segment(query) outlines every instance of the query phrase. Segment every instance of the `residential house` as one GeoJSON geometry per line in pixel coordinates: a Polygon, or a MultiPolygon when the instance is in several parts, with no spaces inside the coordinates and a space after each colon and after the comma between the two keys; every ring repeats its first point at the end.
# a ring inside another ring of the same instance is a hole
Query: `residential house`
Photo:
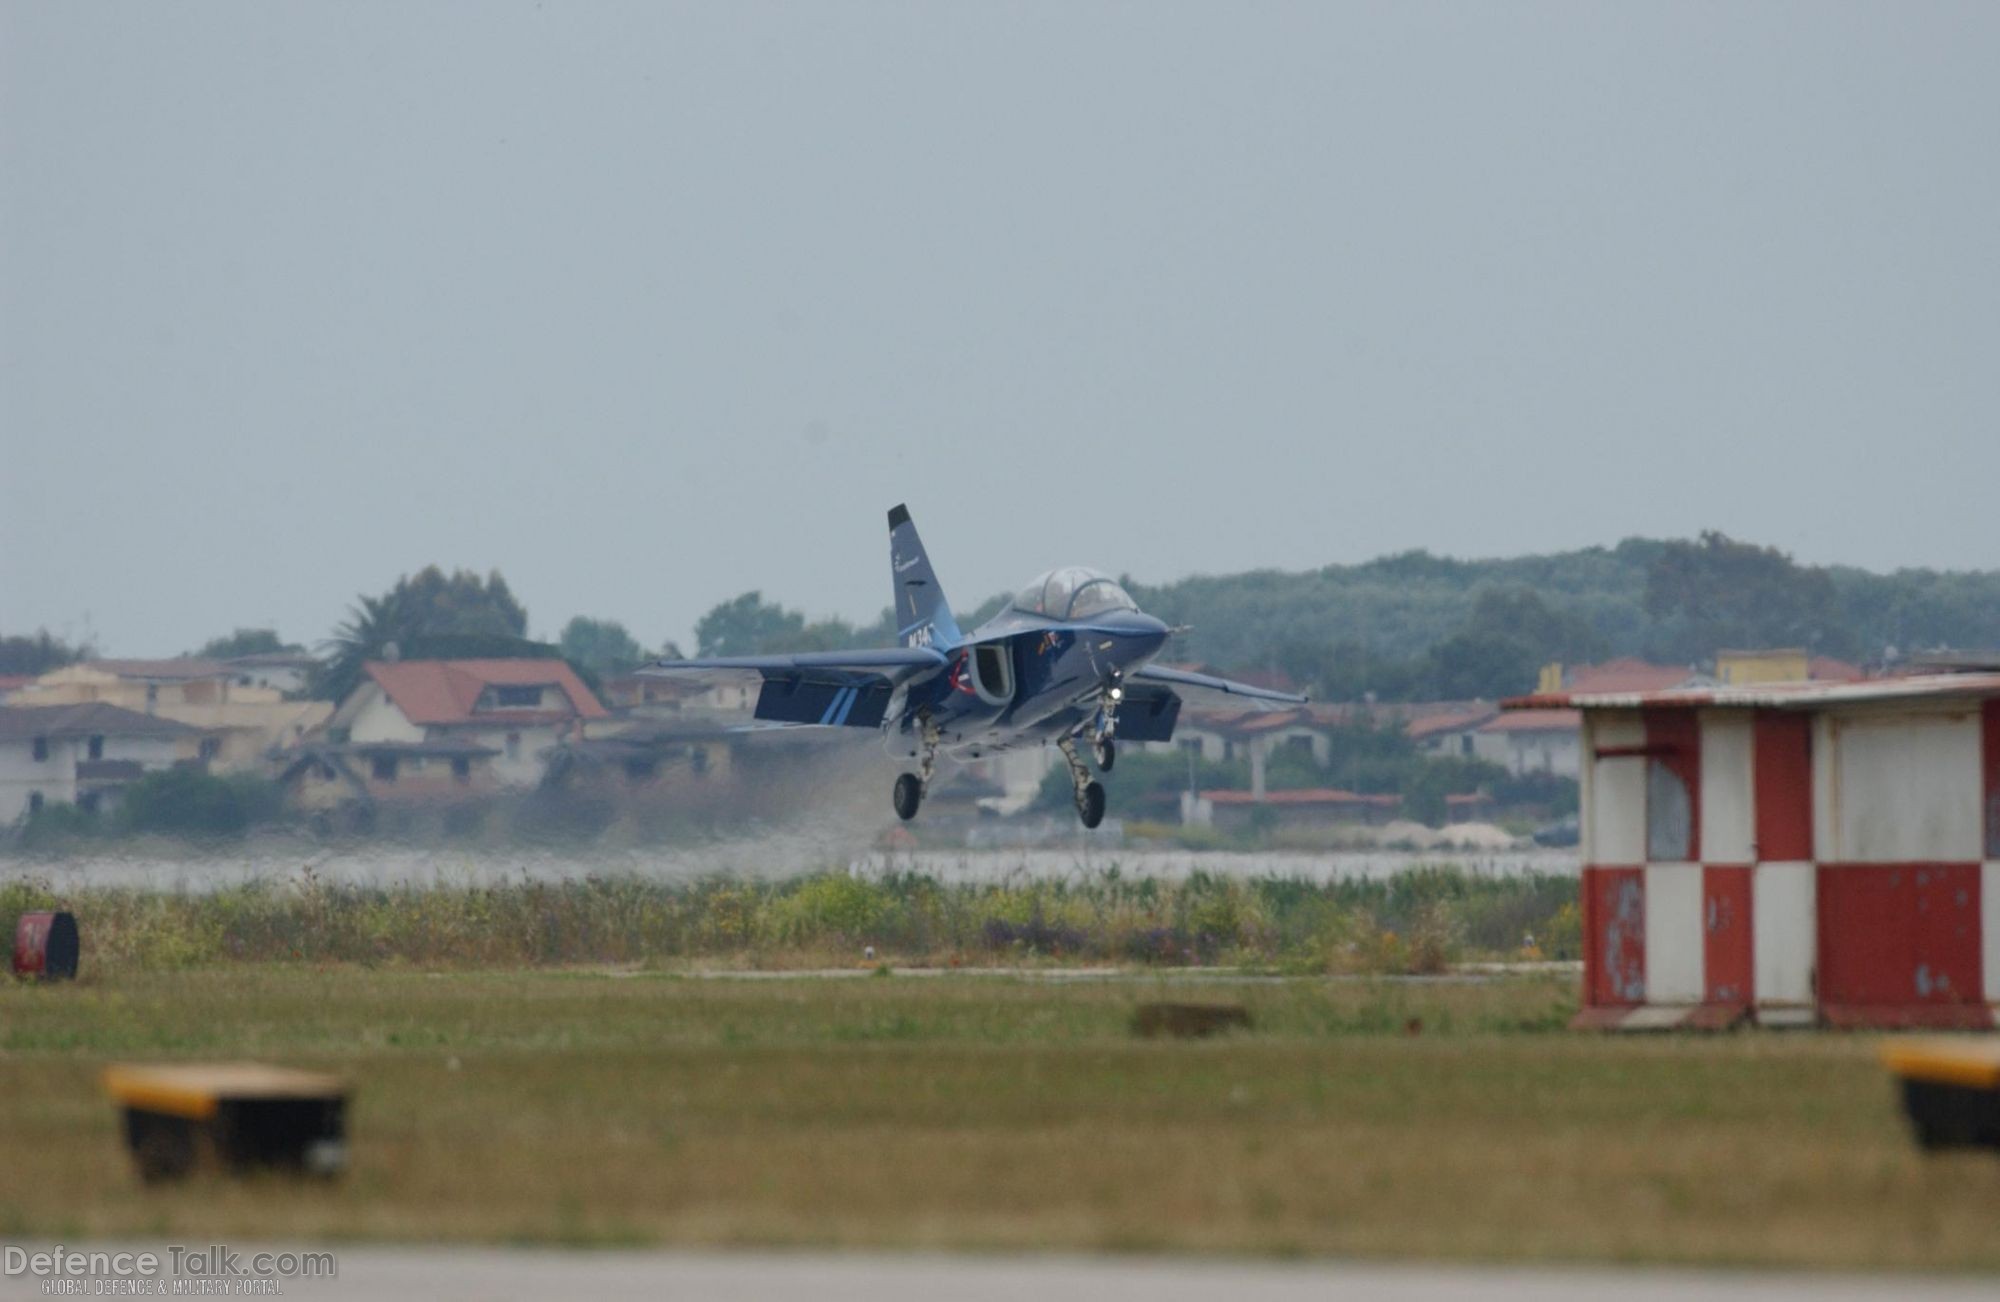
{"type": "Polygon", "coordinates": [[[268,688],[290,697],[302,696],[307,690],[320,661],[304,651],[276,651],[249,654],[230,658],[221,662],[232,673],[235,686],[268,688]]]}
{"type": "Polygon", "coordinates": [[[50,803],[68,803],[92,810],[113,808],[125,787],[146,773],[173,767],[188,741],[198,739],[198,731],[184,724],[99,702],[51,706],[0,706],[0,824],[7,824],[50,803]]]}
{"type": "Polygon", "coordinates": [[[186,724],[192,731],[184,737],[182,759],[203,761],[214,771],[261,771],[269,752],[295,746],[329,717],[333,707],[326,702],[291,700],[274,687],[241,683],[229,662],[190,657],[158,660],[94,660],[66,666],[43,675],[17,693],[14,704],[40,706],[101,703],[186,724]]]}
{"type": "Polygon", "coordinates": [[[1430,758],[1475,758],[1475,735],[1480,726],[1499,716],[1498,708],[1481,702],[1465,704],[1447,702],[1420,707],[1421,712],[1413,714],[1405,725],[1405,731],[1419,752],[1430,758]]]}
{"type": "Polygon", "coordinates": [[[501,785],[492,765],[499,751],[464,739],[446,738],[432,741],[367,741],[356,743],[311,742],[290,752],[278,777],[288,807],[314,813],[325,813],[357,806],[371,807],[384,804],[436,805],[467,801],[490,794],[501,785]]]}
{"type": "Polygon", "coordinates": [[[561,741],[581,738],[584,724],[607,717],[607,711],[564,661],[551,659],[467,659],[367,663],[365,678],[334,711],[325,731],[330,741],[353,750],[369,746],[371,780],[383,783],[399,781],[405,768],[413,771],[431,758],[429,752],[385,750],[384,743],[412,746],[443,742],[493,750],[492,772],[499,785],[530,786],[542,781],[546,754],[561,741]]]}
{"type": "Polygon", "coordinates": [[[1502,766],[1514,776],[1545,773],[1577,780],[1581,773],[1580,716],[1574,711],[1548,711],[1503,713],[1484,722],[1469,734],[1473,757],[1502,766]]]}
{"type": "Polygon", "coordinates": [[[1667,690],[1678,687],[1700,685],[1714,681],[1688,667],[1655,664],[1633,657],[1622,657],[1596,665],[1567,666],[1555,661],[1544,665],[1540,672],[1537,693],[1586,692],[1597,694],[1667,690]]]}
{"type": "Polygon", "coordinates": [[[1826,656],[1813,655],[1802,649],[1783,649],[1737,650],[1718,650],[1716,657],[1716,678],[1720,683],[1730,686],[1747,686],[1791,682],[1859,682],[1866,676],[1861,667],[1826,656]]]}
{"type": "Polygon", "coordinates": [[[1295,789],[1259,793],[1242,790],[1205,790],[1191,801],[1183,799],[1184,822],[1211,824],[1221,831],[1249,831],[1261,821],[1267,826],[1320,827],[1348,823],[1383,823],[1394,817],[1401,804],[1401,797],[1393,794],[1363,794],[1337,789],[1295,789]]]}

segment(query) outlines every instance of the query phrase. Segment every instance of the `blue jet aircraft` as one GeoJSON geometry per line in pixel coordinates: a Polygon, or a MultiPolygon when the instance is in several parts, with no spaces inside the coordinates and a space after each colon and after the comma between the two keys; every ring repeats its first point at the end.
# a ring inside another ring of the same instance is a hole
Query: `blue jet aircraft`
{"type": "Polygon", "coordinates": [[[1105,791],[1078,753],[1078,740],[1088,741],[1099,770],[1111,771],[1117,741],[1170,741],[1185,695],[1260,710],[1304,704],[1306,698],[1150,663],[1174,630],[1143,611],[1113,578],[1079,566],[1056,569],[1036,578],[1000,613],[967,636],[959,629],[905,505],[888,513],[894,602],[901,646],[887,649],[656,661],[641,672],[657,676],[747,677],[760,683],[754,717],[766,726],[877,728],[900,754],[917,760],[917,772],[900,774],[893,788],[894,809],[903,820],[914,818],[932,779],[940,750],[970,758],[1025,745],[1056,744],[1068,763],[1078,813],[1085,827],[1098,827],[1105,812],[1105,791]]]}

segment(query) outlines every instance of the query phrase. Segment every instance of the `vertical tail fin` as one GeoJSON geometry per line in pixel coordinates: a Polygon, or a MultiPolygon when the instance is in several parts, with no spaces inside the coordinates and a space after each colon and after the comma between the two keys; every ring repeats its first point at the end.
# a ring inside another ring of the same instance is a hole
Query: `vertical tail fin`
{"type": "Polygon", "coordinates": [[[938,581],[906,506],[900,504],[889,511],[894,613],[901,646],[954,645],[963,638],[938,581]]]}

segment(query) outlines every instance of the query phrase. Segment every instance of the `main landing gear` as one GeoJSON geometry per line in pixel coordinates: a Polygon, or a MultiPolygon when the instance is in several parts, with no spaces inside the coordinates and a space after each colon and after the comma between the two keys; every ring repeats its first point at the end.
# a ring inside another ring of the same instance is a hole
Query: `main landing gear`
{"type": "Polygon", "coordinates": [[[1106,796],[1102,785],[1091,778],[1088,768],[1078,753],[1075,738],[1065,735],[1057,743],[1068,765],[1072,777],[1074,798],[1079,817],[1084,827],[1093,829],[1100,825],[1105,812],[1106,796]]]}
{"type": "Polygon", "coordinates": [[[905,773],[899,776],[893,788],[893,803],[895,811],[901,820],[908,821],[915,818],[934,772],[937,754],[941,741],[941,731],[936,723],[927,718],[922,720],[920,774],[905,773]]]}

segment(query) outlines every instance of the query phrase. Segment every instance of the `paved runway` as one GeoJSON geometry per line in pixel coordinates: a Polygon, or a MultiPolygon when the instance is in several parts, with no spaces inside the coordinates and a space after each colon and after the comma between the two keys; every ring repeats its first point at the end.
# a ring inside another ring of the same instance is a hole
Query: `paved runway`
{"type": "MultiPolygon", "coordinates": [[[[1023,1299],[1091,1299],[1095,1302],[1316,1302],[1347,1298],[1386,1302],[1626,1302],[1743,1302],[1766,1299],[1826,1302],[1955,1302],[2000,1297],[2000,1279],[1708,1272],[1658,1269],[1452,1267],[1125,1258],[658,1252],[334,1247],[339,1275],[333,1279],[278,1281],[283,1297],[311,1299],[353,1298],[430,1300],[649,1297],[727,1302],[798,1298],[826,1302],[1019,1302],[1023,1299]]],[[[0,1300],[51,1296],[39,1278],[20,1274],[0,1276],[0,1300]]],[[[158,1280],[145,1293],[171,1296],[158,1280]]],[[[87,1281],[79,1295],[103,1296],[87,1281]]],[[[246,1254],[258,1247],[228,1246],[246,1254]]]]}

